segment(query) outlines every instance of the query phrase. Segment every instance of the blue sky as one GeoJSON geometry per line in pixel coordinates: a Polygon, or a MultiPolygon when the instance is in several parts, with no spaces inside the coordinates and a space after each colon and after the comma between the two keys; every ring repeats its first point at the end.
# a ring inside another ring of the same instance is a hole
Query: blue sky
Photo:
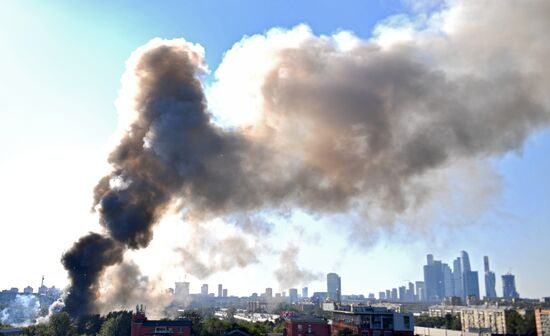
{"type": "MultiPolygon", "coordinates": [[[[14,271],[0,276],[0,287],[36,285],[42,273],[55,285],[65,286],[65,275],[58,261],[61,253],[80,234],[97,228],[93,216],[86,212],[91,203],[91,188],[102,171],[105,151],[116,127],[117,117],[114,105],[126,60],[132,51],[154,37],[170,38],[181,37],[205,47],[207,65],[213,72],[222,59],[224,52],[245,35],[262,33],[275,26],[290,28],[301,23],[309,25],[315,34],[329,34],[342,30],[351,30],[359,37],[368,39],[376,23],[391,15],[406,12],[408,8],[397,1],[165,1],[161,3],[152,1],[95,1],[91,2],[59,1],[23,1],[7,0],[0,6],[0,39],[2,46],[0,57],[0,129],[0,140],[4,145],[0,162],[2,207],[7,214],[2,221],[2,231],[9,241],[0,245],[0,254],[7,257],[5,269],[14,271]],[[69,206],[70,215],[61,214],[69,206]]],[[[312,223],[312,235],[322,237],[300,254],[300,262],[320,272],[338,271],[342,276],[344,292],[365,294],[403,285],[405,280],[421,280],[425,253],[432,253],[450,263],[462,249],[469,250],[474,269],[482,270],[482,255],[489,255],[500,285],[500,274],[512,270],[516,275],[519,293],[536,298],[549,295],[550,270],[547,266],[550,261],[547,251],[550,210],[550,132],[542,130],[527,141],[522,151],[493,159],[491,163],[502,177],[504,189],[494,205],[475,223],[450,230],[434,228],[433,236],[428,239],[398,234],[385,236],[375,244],[367,247],[348,244],[348,235],[334,235],[335,227],[330,223],[312,223]]],[[[212,284],[223,282],[236,294],[248,294],[249,288],[232,279],[246,274],[258,282],[257,291],[274,283],[269,277],[272,260],[268,258],[263,264],[216,275],[206,281],[212,284]]],[[[314,282],[309,286],[316,290],[324,289],[323,282],[314,282]]]]}

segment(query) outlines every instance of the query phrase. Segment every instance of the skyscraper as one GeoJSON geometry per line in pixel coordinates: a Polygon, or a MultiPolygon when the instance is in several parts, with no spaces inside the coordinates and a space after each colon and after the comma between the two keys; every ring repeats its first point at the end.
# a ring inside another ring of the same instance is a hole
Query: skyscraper
{"type": "Polygon", "coordinates": [[[462,273],[463,281],[463,296],[464,302],[467,302],[467,298],[470,296],[474,296],[479,299],[480,295],[479,290],[479,286],[478,271],[472,271],[471,269],[468,252],[462,250],[461,255],[461,261],[462,261],[461,265],[463,274],[462,273]]]}
{"type": "Polygon", "coordinates": [[[453,261],[453,272],[454,292],[454,296],[462,298],[464,296],[463,289],[462,266],[462,262],[460,256],[453,261]]]}
{"type": "Polygon", "coordinates": [[[174,294],[176,299],[179,300],[183,300],[189,296],[189,292],[190,284],[189,282],[176,282],[175,285],[175,289],[174,294]]]}
{"type": "Polygon", "coordinates": [[[409,302],[413,302],[416,301],[415,298],[415,288],[413,283],[411,282],[409,282],[408,285],[407,293],[408,299],[409,302]]]}
{"type": "Polygon", "coordinates": [[[441,261],[435,260],[432,254],[427,254],[427,265],[424,266],[424,281],[425,289],[426,301],[431,302],[439,302],[443,299],[445,294],[443,269],[441,261]]]}
{"type": "Polygon", "coordinates": [[[415,282],[416,292],[416,296],[418,301],[422,302],[426,300],[425,295],[425,289],[424,282],[422,281],[417,281],[415,282]]]}
{"type": "Polygon", "coordinates": [[[503,291],[503,297],[508,299],[515,298],[519,298],[519,294],[516,289],[515,280],[515,276],[510,273],[506,273],[508,274],[502,275],[503,291]]]}
{"type": "Polygon", "coordinates": [[[379,292],[379,300],[385,300],[386,298],[385,292],[379,292]]]}
{"type": "Polygon", "coordinates": [[[484,256],[484,267],[485,279],[486,297],[490,299],[496,298],[497,297],[496,292],[496,280],[495,273],[490,270],[489,261],[489,260],[488,256],[484,256]]]}
{"type": "Polygon", "coordinates": [[[308,295],[308,287],[303,287],[302,290],[302,298],[306,298],[310,297],[308,295]]]}
{"type": "Polygon", "coordinates": [[[208,284],[203,284],[201,287],[201,295],[204,296],[208,296],[208,284]]]}
{"type": "Polygon", "coordinates": [[[444,263],[442,265],[443,278],[444,286],[444,295],[445,297],[449,297],[454,296],[454,280],[453,275],[451,269],[448,264],[444,263]]]}
{"type": "Polygon", "coordinates": [[[289,291],[289,298],[291,303],[299,301],[298,300],[298,290],[295,288],[290,288],[289,291]]]}
{"type": "Polygon", "coordinates": [[[398,301],[398,292],[397,288],[393,288],[391,291],[391,300],[396,301],[398,301]]]}
{"type": "Polygon", "coordinates": [[[328,273],[327,276],[327,292],[329,300],[335,301],[337,302],[341,302],[341,278],[335,273],[328,273]]]}
{"type": "Polygon", "coordinates": [[[218,284],[218,297],[222,297],[223,295],[223,293],[222,284],[218,284]]]}
{"type": "Polygon", "coordinates": [[[223,297],[227,297],[228,295],[228,289],[223,289],[223,297]]]}
{"type": "Polygon", "coordinates": [[[272,288],[266,288],[265,290],[265,294],[266,298],[272,298],[273,296],[272,288]]]}
{"type": "Polygon", "coordinates": [[[406,288],[405,286],[401,286],[398,288],[399,294],[399,301],[401,302],[405,302],[407,301],[406,288]]]}

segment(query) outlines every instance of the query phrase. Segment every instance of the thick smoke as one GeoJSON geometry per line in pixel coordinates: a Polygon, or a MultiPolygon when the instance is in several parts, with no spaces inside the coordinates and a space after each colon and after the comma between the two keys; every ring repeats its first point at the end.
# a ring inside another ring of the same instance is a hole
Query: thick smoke
{"type": "Polygon", "coordinates": [[[17,295],[15,299],[7,305],[4,309],[0,310],[0,324],[3,324],[17,326],[24,326],[35,323],[39,317],[40,311],[40,303],[38,297],[34,295],[17,295]]]}
{"type": "MultiPolygon", "coordinates": [[[[230,50],[216,73],[217,81],[208,92],[215,112],[232,120],[243,114],[247,122],[223,128],[212,122],[200,77],[205,71],[202,49],[183,40],[154,40],[137,50],[129,60],[118,105],[126,122],[118,145],[108,158],[114,171],[100,181],[95,189],[95,206],[105,233],[82,237],[62,258],[72,280],[65,308],[72,314],[96,312],[99,280],[107,267],[121,263],[125,249],[146,248],[153,236],[153,228],[170,206],[177,202],[188,221],[200,222],[208,219],[269,211],[286,213],[298,208],[316,215],[344,214],[357,210],[368,228],[407,221],[405,215],[418,213],[447,187],[430,178],[465,162],[477,162],[520,148],[529,135],[547,125],[550,118],[549,44],[545,35],[550,29],[550,3],[543,0],[518,1],[460,1],[424,20],[410,21],[408,34],[393,34],[403,28],[381,26],[374,41],[362,41],[348,33],[317,37],[304,25],[289,31],[273,30],[262,36],[247,37],[230,50]]],[[[219,270],[255,261],[254,255],[230,254],[232,260],[223,260],[219,270]]],[[[211,272],[208,266],[195,263],[205,277],[211,272]]],[[[193,262],[195,251],[183,250],[184,257],[193,262]]]]}

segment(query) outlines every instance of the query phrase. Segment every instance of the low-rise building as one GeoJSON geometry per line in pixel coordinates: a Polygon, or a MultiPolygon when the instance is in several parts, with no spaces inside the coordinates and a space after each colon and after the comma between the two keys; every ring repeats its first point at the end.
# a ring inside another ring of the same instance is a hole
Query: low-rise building
{"type": "Polygon", "coordinates": [[[145,311],[141,305],[136,308],[136,313],[132,315],[131,332],[131,336],[146,336],[150,335],[163,334],[175,336],[190,336],[192,323],[189,319],[177,320],[148,320],[145,315],[145,311]]]}
{"type": "Polygon", "coordinates": [[[330,336],[330,327],[326,321],[322,319],[314,317],[293,317],[285,319],[285,326],[283,334],[285,336],[330,336]]]}
{"type": "Polygon", "coordinates": [[[336,305],[332,313],[331,335],[336,336],[340,332],[349,331],[353,334],[365,336],[399,335],[404,336],[412,336],[414,333],[414,316],[410,313],[398,313],[387,308],[358,305],[336,305]]]}

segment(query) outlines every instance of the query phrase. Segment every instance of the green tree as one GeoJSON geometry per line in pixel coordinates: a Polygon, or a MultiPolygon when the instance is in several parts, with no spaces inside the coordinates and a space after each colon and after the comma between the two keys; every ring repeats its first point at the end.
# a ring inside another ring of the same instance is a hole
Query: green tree
{"type": "Polygon", "coordinates": [[[102,326],[103,320],[99,315],[81,315],[76,320],[76,328],[78,335],[89,335],[94,336],[98,334],[102,326]]]}
{"type": "Polygon", "coordinates": [[[102,325],[98,335],[102,336],[109,336],[113,335],[122,336],[130,336],[131,332],[131,312],[125,311],[118,312],[112,312],[107,315],[105,321],[102,325]]]}
{"type": "Polygon", "coordinates": [[[76,329],[73,325],[70,316],[65,312],[60,312],[62,313],[55,314],[50,317],[49,326],[50,336],[71,336],[76,335],[76,329]]]}

